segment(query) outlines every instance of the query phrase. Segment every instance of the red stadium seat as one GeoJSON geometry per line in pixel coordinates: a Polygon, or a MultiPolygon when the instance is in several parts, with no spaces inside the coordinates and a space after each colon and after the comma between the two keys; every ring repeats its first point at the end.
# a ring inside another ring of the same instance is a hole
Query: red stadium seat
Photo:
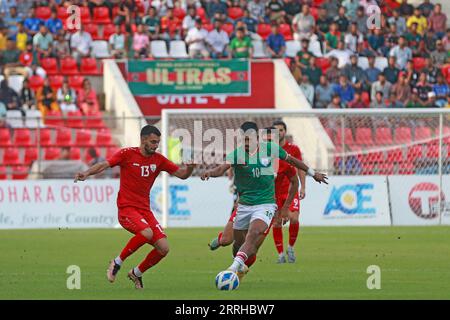
{"type": "Polygon", "coordinates": [[[91,131],[89,130],[78,130],[76,131],[75,140],[75,145],[81,147],[83,147],[92,146],[91,137],[91,131]]]}
{"type": "Polygon", "coordinates": [[[420,71],[422,69],[426,66],[426,62],[425,58],[421,57],[414,57],[413,60],[413,64],[414,68],[416,71],[420,71]]]}
{"type": "Polygon", "coordinates": [[[25,149],[24,164],[29,165],[31,165],[33,161],[37,160],[38,158],[38,148],[32,147],[31,148],[27,148],[25,149]]]}
{"type": "Polygon", "coordinates": [[[258,24],[257,28],[257,32],[265,41],[267,38],[271,33],[271,27],[269,24],[261,23],[262,24],[258,24]]]}
{"type": "Polygon", "coordinates": [[[15,180],[22,180],[27,179],[29,172],[29,167],[25,166],[17,166],[12,169],[12,179],[15,180]]]}
{"type": "Polygon", "coordinates": [[[375,135],[375,143],[381,145],[388,145],[393,143],[392,134],[391,129],[387,127],[378,127],[380,128],[376,128],[375,135]]]}
{"type": "Polygon", "coordinates": [[[95,58],[83,58],[81,62],[80,71],[81,74],[86,75],[99,75],[101,74],[97,66],[97,62],[95,58]]]}
{"type": "Polygon", "coordinates": [[[107,24],[109,25],[105,25],[103,29],[103,35],[102,39],[108,41],[109,41],[110,36],[114,34],[115,32],[115,25],[111,24],[107,24]]]}
{"type": "Polygon", "coordinates": [[[72,134],[70,129],[64,128],[58,130],[56,136],[56,146],[64,147],[65,146],[71,146],[72,144],[71,142],[72,138],[72,134]]]}
{"type": "Polygon", "coordinates": [[[64,21],[68,18],[70,14],[67,12],[67,8],[63,7],[58,7],[57,10],[57,17],[63,21],[64,21]]]}
{"type": "Polygon", "coordinates": [[[407,148],[407,157],[408,161],[412,161],[417,158],[422,158],[423,156],[423,149],[422,145],[414,145],[407,148]]]}
{"type": "Polygon", "coordinates": [[[45,123],[46,125],[57,126],[64,126],[64,120],[60,111],[49,110],[45,118],[45,123]]]}
{"type": "Polygon", "coordinates": [[[74,75],[79,74],[79,73],[76,60],[72,57],[66,57],[62,59],[61,60],[61,73],[64,75],[74,75]]]}
{"type": "Polygon", "coordinates": [[[239,7],[230,7],[232,8],[228,8],[228,15],[232,20],[236,20],[244,16],[244,11],[239,7]]]}
{"type": "Polygon", "coordinates": [[[52,14],[50,7],[46,7],[42,6],[43,7],[37,7],[35,11],[36,18],[37,18],[44,20],[48,20],[51,16],[51,12],[52,14]]]}
{"type": "Polygon", "coordinates": [[[230,36],[233,32],[234,31],[234,27],[233,24],[229,23],[225,23],[224,25],[223,23],[222,30],[224,31],[230,36]]]}
{"type": "Polygon", "coordinates": [[[67,127],[74,128],[82,128],[84,127],[83,118],[81,111],[77,110],[76,111],[72,111],[67,113],[67,117],[66,122],[67,127]]]}
{"type": "Polygon", "coordinates": [[[21,162],[19,156],[19,149],[14,147],[9,147],[4,150],[3,159],[2,165],[17,165],[21,164],[21,162]]]}
{"type": "Polygon", "coordinates": [[[81,23],[83,23],[83,25],[89,24],[92,22],[89,8],[88,7],[80,6],[80,13],[81,23]]]}
{"type": "Polygon", "coordinates": [[[369,92],[363,91],[361,97],[364,104],[368,107],[370,104],[370,97],[368,93],[369,92]]]}
{"type": "MultiPolygon", "coordinates": [[[[439,158],[439,143],[431,143],[427,145],[427,150],[426,157],[431,158],[439,158]]],[[[448,148],[449,149],[450,151],[450,148],[448,148]]]]}
{"type": "Polygon", "coordinates": [[[0,166],[0,180],[6,180],[7,178],[7,172],[6,167],[2,166],[0,166]]]}
{"type": "Polygon", "coordinates": [[[315,7],[319,8],[322,4],[326,2],[326,0],[313,0],[313,4],[311,4],[315,7]]]}
{"type": "Polygon", "coordinates": [[[404,161],[404,162],[400,164],[398,170],[398,174],[403,175],[409,175],[414,174],[414,168],[415,168],[413,163],[408,161],[404,161]]]}
{"type": "Polygon", "coordinates": [[[95,24],[111,24],[112,22],[109,15],[109,11],[107,7],[96,7],[95,9],[94,7],[92,21],[95,24]]]}
{"type": "Polygon", "coordinates": [[[56,58],[44,58],[40,59],[40,64],[42,68],[46,71],[47,75],[54,75],[59,74],[59,72],[56,58]]]}
{"type": "Polygon", "coordinates": [[[100,40],[103,38],[99,36],[99,33],[98,26],[94,24],[86,24],[84,27],[85,31],[90,34],[93,40],[100,40]]]}
{"type": "Polygon", "coordinates": [[[174,17],[179,18],[177,19],[183,20],[186,15],[186,13],[183,9],[179,7],[175,7],[173,10],[173,13],[174,17]]]}
{"type": "Polygon", "coordinates": [[[6,147],[11,145],[11,133],[9,129],[7,128],[0,128],[0,147],[6,147]]]}
{"type": "Polygon", "coordinates": [[[78,90],[82,88],[82,84],[85,78],[82,76],[78,75],[74,75],[68,77],[69,86],[74,89],[77,90],[78,90]]]}
{"type": "Polygon", "coordinates": [[[44,82],[44,79],[37,75],[34,75],[28,78],[29,83],[29,87],[34,91],[36,91],[43,86],[44,82]]]}
{"type": "Polygon", "coordinates": [[[313,17],[316,22],[318,18],[318,8],[314,7],[311,7],[310,10],[310,12],[313,17]]]}
{"type": "Polygon", "coordinates": [[[26,128],[19,128],[14,130],[14,136],[13,143],[15,146],[24,147],[35,145],[36,144],[32,142],[30,129],[26,128]]]}
{"type": "Polygon", "coordinates": [[[324,75],[325,73],[329,67],[330,67],[331,63],[328,58],[317,57],[315,61],[315,62],[316,67],[321,68],[324,75]]]}
{"type": "Polygon", "coordinates": [[[213,30],[214,28],[213,24],[209,23],[206,23],[202,25],[202,26],[205,30],[209,32],[213,30]]]}
{"type": "Polygon", "coordinates": [[[86,124],[85,127],[88,128],[104,128],[105,126],[105,124],[104,124],[100,113],[96,111],[91,111],[86,114],[87,118],[85,124],[86,124]]]}
{"type": "Polygon", "coordinates": [[[60,88],[61,88],[64,80],[64,77],[60,75],[53,75],[55,76],[50,76],[48,77],[49,81],[50,87],[56,91],[60,88]]]}
{"type": "Polygon", "coordinates": [[[144,3],[139,0],[136,0],[135,2],[139,13],[145,14],[145,7],[144,3]]]}
{"type": "Polygon", "coordinates": [[[377,151],[379,152],[372,152],[367,154],[366,157],[366,161],[372,163],[382,163],[384,160],[384,155],[382,151],[377,151]]]}
{"type": "MultiPolygon", "coordinates": [[[[345,128],[344,131],[344,144],[348,146],[352,146],[354,145],[354,141],[351,129],[349,128],[345,128]]],[[[336,138],[334,142],[336,144],[342,145],[342,130],[338,129],[336,134],[336,138]]]]}
{"type": "Polygon", "coordinates": [[[206,18],[206,13],[204,8],[202,7],[198,7],[196,10],[196,15],[202,19],[202,20],[206,18]]]}
{"type": "Polygon", "coordinates": [[[387,155],[387,162],[393,163],[395,162],[397,163],[403,161],[403,154],[402,149],[391,149],[393,150],[388,150],[387,155]]]}
{"type": "Polygon", "coordinates": [[[81,160],[81,152],[79,148],[75,147],[71,147],[70,152],[70,159],[73,160],[81,160]]]}
{"type": "Polygon", "coordinates": [[[97,132],[96,141],[96,145],[99,146],[109,146],[113,145],[112,140],[111,134],[109,129],[103,129],[105,130],[100,130],[97,132]]]}
{"type": "Polygon", "coordinates": [[[60,156],[60,148],[56,148],[50,147],[45,149],[44,159],[47,160],[57,160],[60,156]]]}
{"type": "Polygon", "coordinates": [[[415,140],[419,140],[430,139],[432,136],[432,130],[428,127],[416,127],[414,131],[415,140]]]}
{"type": "Polygon", "coordinates": [[[281,24],[279,27],[279,31],[284,37],[285,41],[288,41],[293,40],[293,34],[292,36],[291,26],[288,24],[281,24]]]}
{"type": "Polygon", "coordinates": [[[444,65],[441,69],[441,71],[443,75],[447,81],[447,83],[450,83],[450,64],[446,64],[448,65],[444,65]]]}
{"type": "Polygon", "coordinates": [[[355,140],[356,144],[361,145],[373,145],[372,132],[373,131],[369,128],[357,128],[355,134],[356,132],[356,138],[355,140]]]}
{"type": "Polygon", "coordinates": [[[45,146],[50,146],[52,145],[51,134],[52,130],[48,128],[43,128],[39,130],[36,130],[36,139],[39,140],[39,144],[42,146],[47,147],[45,146]],[[38,137],[39,134],[39,139],[38,137]]]}
{"type": "Polygon", "coordinates": [[[412,138],[411,132],[411,128],[407,127],[398,127],[400,128],[396,128],[394,132],[395,132],[394,137],[396,143],[402,144],[411,142],[412,138]]]}

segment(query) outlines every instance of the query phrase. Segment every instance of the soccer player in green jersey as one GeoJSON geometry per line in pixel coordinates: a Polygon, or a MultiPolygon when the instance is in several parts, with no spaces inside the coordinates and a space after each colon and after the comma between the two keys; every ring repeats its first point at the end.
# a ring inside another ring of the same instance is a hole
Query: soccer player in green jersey
{"type": "Polygon", "coordinates": [[[228,269],[238,274],[240,278],[248,272],[248,268],[244,262],[254,258],[265,237],[265,232],[269,227],[277,209],[275,198],[274,173],[273,165],[277,158],[285,161],[291,165],[306,172],[320,183],[327,183],[327,176],[308,167],[301,161],[290,156],[279,146],[272,142],[258,142],[258,128],[255,122],[246,122],[241,125],[241,130],[244,135],[244,145],[227,155],[225,163],[203,173],[200,179],[207,180],[211,177],[220,177],[230,168],[234,169],[235,183],[239,196],[239,200],[236,217],[233,227],[233,249],[234,261],[228,269]]]}

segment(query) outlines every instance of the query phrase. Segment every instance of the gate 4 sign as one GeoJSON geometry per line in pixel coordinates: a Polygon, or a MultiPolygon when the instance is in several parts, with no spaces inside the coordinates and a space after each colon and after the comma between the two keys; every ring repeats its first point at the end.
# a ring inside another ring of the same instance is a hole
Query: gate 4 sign
{"type": "Polygon", "coordinates": [[[180,95],[193,94],[201,95],[210,94],[245,95],[250,95],[250,64],[248,60],[191,60],[169,61],[138,61],[132,60],[128,62],[128,80],[130,89],[133,95],[144,96],[175,94],[182,94],[180,95]]]}

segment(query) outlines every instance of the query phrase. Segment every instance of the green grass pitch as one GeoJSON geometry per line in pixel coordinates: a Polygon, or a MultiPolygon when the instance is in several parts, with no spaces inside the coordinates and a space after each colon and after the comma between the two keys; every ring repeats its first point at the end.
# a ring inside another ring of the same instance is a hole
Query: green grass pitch
{"type": "Polygon", "coordinates": [[[237,290],[232,292],[221,292],[214,287],[215,274],[231,265],[231,251],[230,247],[211,252],[207,246],[208,240],[217,234],[218,228],[167,229],[171,251],[166,259],[144,275],[144,291],[136,291],[126,276],[127,271],[138,263],[149,251],[150,246],[144,246],[126,261],[114,285],[106,281],[105,272],[109,260],[118,254],[130,236],[125,230],[22,230],[0,231],[0,299],[450,299],[450,227],[330,227],[326,228],[308,227],[302,228],[296,248],[299,260],[294,264],[277,265],[272,235],[265,241],[258,256],[258,260],[237,290]],[[81,269],[81,290],[68,290],[66,286],[67,275],[66,270],[69,265],[78,265],[81,269]],[[381,269],[381,290],[367,290],[367,268],[371,265],[378,265],[381,269]]]}

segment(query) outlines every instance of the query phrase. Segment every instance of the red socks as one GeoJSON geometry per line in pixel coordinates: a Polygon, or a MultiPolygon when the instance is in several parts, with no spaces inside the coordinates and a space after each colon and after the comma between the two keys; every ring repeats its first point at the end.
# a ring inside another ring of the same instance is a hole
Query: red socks
{"type": "Polygon", "coordinates": [[[289,246],[293,247],[297,239],[297,238],[299,231],[299,222],[295,223],[296,224],[291,223],[289,227],[289,246]]]}
{"type": "Polygon", "coordinates": [[[254,255],[252,256],[245,261],[245,264],[248,266],[246,267],[250,267],[255,263],[256,259],[256,255],[254,255]]]}
{"type": "Polygon", "coordinates": [[[139,271],[140,271],[143,273],[150,268],[158,263],[164,257],[157,249],[153,249],[139,265],[138,267],[139,271]]]}
{"type": "Polygon", "coordinates": [[[122,251],[119,257],[123,261],[143,245],[148,242],[148,239],[144,237],[141,233],[137,233],[134,237],[131,238],[125,247],[122,251]]]}
{"type": "Polygon", "coordinates": [[[277,252],[280,254],[284,252],[283,243],[283,238],[282,227],[277,227],[273,226],[273,235],[274,241],[276,248],[277,252]]]}

